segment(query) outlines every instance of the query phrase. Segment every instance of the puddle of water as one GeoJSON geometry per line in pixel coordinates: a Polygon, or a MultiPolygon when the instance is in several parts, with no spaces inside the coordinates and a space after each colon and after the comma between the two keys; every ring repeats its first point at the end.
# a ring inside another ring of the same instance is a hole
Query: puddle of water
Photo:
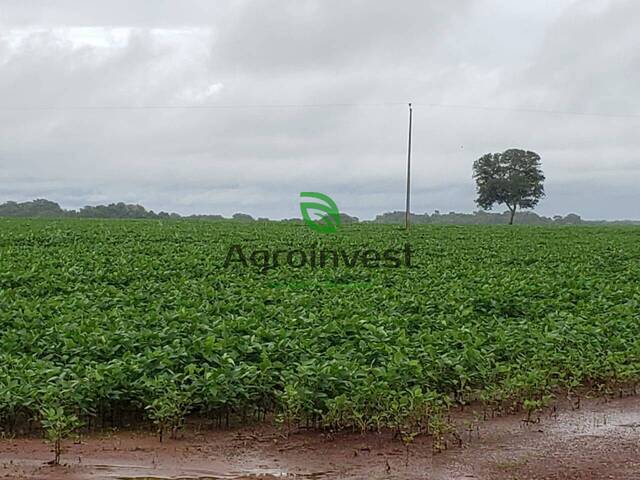
{"type": "Polygon", "coordinates": [[[119,480],[222,480],[267,479],[273,478],[276,479],[290,479],[319,480],[334,473],[331,471],[308,473],[302,473],[290,472],[286,470],[273,468],[256,468],[233,473],[229,475],[221,476],[200,475],[194,476],[122,476],[115,477],[119,480]]]}
{"type": "Polygon", "coordinates": [[[259,469],[252,469],[241,472],[238,476],[240,478],[258,478],[267,477],[291,479],[320,480],[335,472],[330,471],[309,473],[303,473],[291,472],[281,469],[267,469],[261,468],[259,469]]]}
{"type": "Polygon", "coordinates": [[[629,434],[634,434],[640,426],[640,410],[607,408],[607,406],[603,405],[593,411],[588,411],[564,412],[558,416],[557,421],[548,423],[547,428],[556,435],[565,436],[595,436],[606,435],[613,432],[619,435],[624,435],[625,431],[629,434]]]}
{"type": "Polygon", "coordinates": [[[224,480],[224,477],[212,477],[208,476],[188,477],[181,476],[179,477],[165,477],[147,476],[142,477],[115,477],[119,480],[224,480]]]}

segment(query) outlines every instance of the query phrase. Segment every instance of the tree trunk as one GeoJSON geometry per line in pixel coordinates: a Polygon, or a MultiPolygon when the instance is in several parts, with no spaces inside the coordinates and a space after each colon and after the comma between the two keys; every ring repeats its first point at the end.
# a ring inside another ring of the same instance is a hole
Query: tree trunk
{"type": "Polygon", "coordinates": [[[510,209],[510,216],[509,225],[513,225],[515,213],[516,213],[516,208],[518,208],[514,205],[513,209],[510,209]]]}

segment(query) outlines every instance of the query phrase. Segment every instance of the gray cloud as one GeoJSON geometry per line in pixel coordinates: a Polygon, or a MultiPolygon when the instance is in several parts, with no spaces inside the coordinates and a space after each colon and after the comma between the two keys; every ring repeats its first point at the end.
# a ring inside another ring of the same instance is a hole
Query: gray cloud
{"type": "Polygon", "coordinates": [[[636,87],[640,64],[638,37],[631,22],[640,11],[636,1],[564,0],[549,4],[487,0],[446,2],[282,1],[163,2],[90,2],[5,2],[0,20],[0,200],[48,197],[68,207],[119,200],[141,203],[156,210],[231,214],[236,211],[279,217],[296,215],[298,191],[315,189],[332,194],[343,210],[364,217],[403,207],[407,111],[401,102],[416,101],[414,140],[414,210],[473,211],[472,161],[485,153],[517,146],[540,152],[547,177],[548,197],[537,210],[545,214],[576,212],[588,218],[640,218],[638,117],[584,116],[429,106],[433,103],[601,113],[640,113],[640,98],[636,87]],[[203,109],[97,108],[99,107],[263,105],[259,107],[203,109]],[[303,106],[322,104],[351,104],[347,106],[303,106]]]}

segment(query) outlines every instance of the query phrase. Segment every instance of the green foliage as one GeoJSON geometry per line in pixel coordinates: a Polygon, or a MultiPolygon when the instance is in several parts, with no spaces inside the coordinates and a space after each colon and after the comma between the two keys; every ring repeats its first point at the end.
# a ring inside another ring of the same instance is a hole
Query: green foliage
{"type": "Polygon", "coordinates": [[[45,199],[37,199],[21,203],[10,201],[0,204],[0,217],[23,217],[46,218],[60,218],[68,215],[68,212],[62,209],[59,204],[45,199]]]}
{"type": "Polygon", "coordinates": [[[545,179],[541,169],[540,156],[534,152],[515,149],[509,149],[502,153],[486,154],[475,162],[473,166],[473,176],[476,182],[478,195],[476,202],[481,208],[491,209],[494,204],[505,204],[511,212],[510,223],[512,223],[517,208],[531,209],[545,196],[543,183],[545,179]]]}
{"type": "Polygon", "coordinates": [[[446,411],[450,405],[482,400],[492,410],[523,408],[533,415],[559,387],[577,394],[581,386],[612,385],[640,380],[640,229],[633,227],[487,227],[417,226],[408,233],[388,225],[346,225],[329,238],[296,224],[77,220],[4,220],[0,220],[0,421],[7,432],[17,419],[42,414],[43,426],[61,441],[74,427],[73,418],[95,423],[133,411],[155,423],[159,433],[175,436],[189,413],[202,418],[259,420],[270,412],[291,429],[303,425],[334,429],[375,430],[392,428],[408,445],[416,434],[428,433],[439,439],[447,432],[446,411]],[[266,271],[238,266],[222,268],[228,247],[239,242],[249,249],[322,248],[352,250],[402,248],[405,242],[412,243],[412,268],[291,268],[284,266],[266,271]]]}
{"type": "Polygon", "coordinates": [[[170,431],[170,439],[176,439],[178,431],[182,428],[185,417],[189,411],[191,404],[191,389],[185,385],[177,385],[175,381],[166,377],[160,377],[145,381],[145,389],[148,393],[150,400],[145,409],[149,418],[156,426],[160,441],[162,442],[166,431],[170,431]]]}
{"type": "MultiPolygon", "coordinates": [[[[444,214],[437,211],[430,215],[426,213],[422,214],[411,213],[410,218],[411,225],[425,224],[436,225],[495,225],[508,224],[511,216],[509,210],[502,213],[493,213],[481,210],[470,213],[461,213],[451,212],[444,214]]],[[[640,222],[628,221],[602,221],[584,220],[579,215],[571,213],[565,216],[556,215],[552,218],[539,215],[531,211],[520,211],[515,214],[514,219],[518,224],[527,225],[550,226],[579,225],[587,225],[598,226],[622,224],[633,224],[640,225],[640,222]]],[[[376,216],[374,223],[403,225],[405,221],[405,211],[395,211],[382,214],[376,216]]]]}
{"type": "Polygon", "coordinates": [[[62,406],[45,406],[40,409],[40,421],[41,425],[44,430],[47,440],[53,443],[55,456],[52,463],[56,465],[60,464],[60,459],[62,451],[62,441],[82,425],[76,415],[67,413],[62,406]]]}

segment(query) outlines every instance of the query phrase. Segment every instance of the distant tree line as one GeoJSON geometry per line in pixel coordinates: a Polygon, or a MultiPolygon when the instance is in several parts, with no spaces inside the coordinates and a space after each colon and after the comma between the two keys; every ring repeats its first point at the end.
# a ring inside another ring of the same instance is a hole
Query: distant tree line
{"type": "MultiPolygon", "coordinates": [[[[106,205],[86,206],[76,210],[62,209],[58,203],[43,198],[30,201],[20,202],[9,201],[0,205],[0,217],[35,218],[45,218],[150,219],[192,219],[216,221],[229,220],[246,223],[255,222],[267,222],[272,220],[262,217],[256,219],[247,213],[236,213],[230,218],[215,214],[181,216],[177,213],[155,212],[137,204],[113,203],[106,205]]],[[[512,212],[494,213],[479,211],[470,214],[451,212],[444,214],[436,211],[432,214],[411,214],[411,224],[467,225],[480,224],[506,224],[510,222],[512,212]]],[[[532,225],[582,225],[605,224],[640,224],[640,222],[628,221],[584,221],[579,215],[572,213],[564,216],[545,217],[532,212],[518,212],[514,215],[518,223],[532,225]]],[[[394,211],[378,215],[368,223],[404,224],[404,211],[394,211]]],[[[341,224],[357,223],[361,221],[356,217],[341,213],[341,224]]],[[[300,218],[283,219],[281,222],[302,223],[300,218]]]]}
{"type": "MultiPolygon", "coordinates": [[[[467,225],[508,224],[512,222],[514,213],[510,210],[500,213],[491,213],[483,211],[478,211],[471,213],[462,213],[450,212],[446,214],[441,214],[438,210],[430,215],[428,213],[422,214],[410,214],[410,220],[412,224],[467,225]]],[[[585,221],[578,215],[573,213],[563,216],[558,215],[551,218],[539,215],[532,212],[519,212],[514,214],[517,223],[529,225],[574,225],[598,223],[602,222],[585,221]]],[[[401,211],[395,211],[376,216],[374,223],[397,224],[404,224],[404,218],[405,212],[401,211]]]]}
{"type": "MultiPolygon", "coordinates": [[[[107,205],[87,206],[83,207],[78,210],[65,210],[58,203],[45,199],[37,199],[31,201],[21,202],[9,201],[0,205],[0,217],[33,218],[92,218],[147,219],[177,219],[220,220],[231,220],[244,223],[255,222],[266,222],[272,220],[261,217],[257,219],[246,213],[234,213],[230,219],[218,214],[197,214],[186,216],[182,216],[176,213],[169,213],[162,211],[157,213],[138,204],[112,203],[107,205]]],[[[345,224],[359,222],[358,218],[341,213],[341,221],[345,224]]],[[[302,222],[298,217],[282,221],[295,222],[302,222]]]]}
{"type": "Polygon", "coordinates": [[[43,199],[36,199],[36,200],[18,203],[19,202],[9,201],[0,205],[0,216],[5,217],[50,218],[136,218],[140,219],[147,218],[181,218],[178,214],[163,212],[156,213],[152,211],[146,210],[143,206],[135,204],[126,204],[122,202],[107,205],[89,206],[82,207],[78,210],[65,210],[58,204],[49,200],[43,199]]]}

